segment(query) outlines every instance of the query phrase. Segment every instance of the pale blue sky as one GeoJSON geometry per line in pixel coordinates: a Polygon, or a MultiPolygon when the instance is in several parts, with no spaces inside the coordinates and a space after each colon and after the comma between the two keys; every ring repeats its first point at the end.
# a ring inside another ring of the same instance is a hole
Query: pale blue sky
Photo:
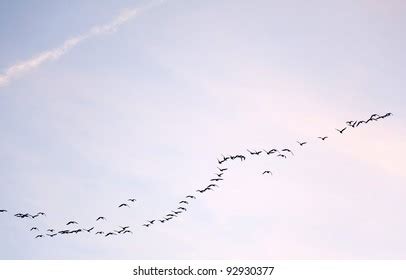
{"type": "MultiPolygon", "coordinates": [[[[406,5],[403,1],[202,1],[168,0],[141,13],[118,28],[115,32],[87,38],[56,60],[49,61],[12,79],[0,89],[0,208],[10,209],[11,213],[45,211],[49,216],[34,222],[0,214],[0,258],[5,259],[115,259],[166,259],[365,258],[406,258],[405,234],[406,154],[405,40],[404,33],[406,5]],[[171,209],[186,195],[205,185],[216,170],[216,156],[270,147],[292,147],[296,156],[284,162],[264,158],[231,165],[222,188],[194,202],[187,213],[176,221],[147,230],[139,227],[146,219],[157,218],[171,209]],[[51,227],[59,228],[70,219],[79,220],[84,227],[91,227],[98,215],[107,215],[106,229],[126,224],[134,226],[135,236],[108,239],[85,235],[74,237],[34,240],[29,228],[36,224],[41,230],[51,227]],[[366,118],[374,112],[385,113],[394,112],[394,117],[339,135],[334,131],[350,118],[366,118]],[[139,199],[135,207],[123,211],[116,209],[119,203],[132,195],[139,199]],[[272,178],[259,175],[265,168],[274,171],[272,178]],[[329,141],[322,143],[315,137],[329,134],[329,141]],[[308,145],[300,149],[296,140],[309,141],[308,145]]],[[[0,76],[15,64],[61,46],[66,40],[87,32],[93,27],[108,24],[124,10],[139,9],[157,1],[129,1],[0,1],[0,76]]]]}

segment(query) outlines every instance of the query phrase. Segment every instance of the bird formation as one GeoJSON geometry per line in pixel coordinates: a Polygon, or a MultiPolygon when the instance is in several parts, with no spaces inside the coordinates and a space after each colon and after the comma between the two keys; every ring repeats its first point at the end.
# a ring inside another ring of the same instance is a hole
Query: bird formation
{"type": "MultiPolygon", "coordinates": [[[[245,161],[248,157],[255,157],[260,156],[264,152],[263,156],[270,156],[274,154],[276,158],[286,159],[294,154],[291,148],[284,147],[281,149],[273,148],[269,150],[265,149],[254,150],[256,149],[247,149],[248,155],[240,154],[224,156],[223,154],[221,159],[217,159],[219,166],[217,168],[218,172],[214,173],[214,178],[210,178],[208,184],[201,188],[195,190],[197,195],[204,195],[209,191],[213,191],[217,188],[220,188],[219,184],[225,180],[224,176],[229,172],[229,167],[224,167],[226,162],[236,160],[245,161]]],[[[34,237],[35,239],[48,237],[52,238],[59,235],[69,235],[83,233],[106,237],[131,234],[133,233],[129,226],[122,226],[107,232],[96,230],[96,224],[88,228],[84,227],[58,230],[52,229],[46,229],[44,233],[36,234],[34,237]]],[[[164,224],[173,220],[187,212],[188,208],[198,196],[188,194],[176,204],[174,208],[165,213],[160,217],[145,221],[141,226],[147,228],[153,227],[158,224],[164,224]]],[[[343,134],[350,128],[356,128],[360,126],[386,118],[393,115],[392,113],[387,113],[383,115],[373,114],[366,120],[353,120],[347,121],[344,128],[336,129],[336,133],[343,134]]],[[[25,213],[18,213],[14,214],[15,218],[26,219],[35,219],[41,216],[46,216],[45,212],[39,212],[35,214],[25,213]]],[[[130,198],[118,205],[118,209],[131,208],[136,201],[136,198],[130,198]]],[[[70,220],[64,225],[67,227],[79,227],[79,223],[74,220],[70,220]]],[[[107,220],[106,216],[99,216],[94,220],[98,224],[107,220]]],[[[310,139],[305,141],[296,141],[300,148],[310,143],[310,139]]],[[[40,232],[39,226],[34,226],[29,229],[30,232],[40,232]]],[[[261,174],[265,176],[274,174],[271,170],[264,170],[261,174]]],[[[326,141],[330,136],[318,136],[319,141],[326,141]]],[[[9,211],[6,209],[0,209],[0,215],[6,215],[9,211]]]]}

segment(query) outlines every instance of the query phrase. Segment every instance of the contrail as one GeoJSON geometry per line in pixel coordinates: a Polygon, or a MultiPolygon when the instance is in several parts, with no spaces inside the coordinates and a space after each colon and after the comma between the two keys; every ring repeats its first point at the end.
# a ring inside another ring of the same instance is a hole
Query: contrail
{"type": "Polygon", "coordinates": [[[92,37],[104,34],[116,32],[118,28],[132,19],[141,12],[159,5],[165,1],[159,1],[159,2],[144,8],[142,10],[133,8],[134,9],[127,9],[122,12],[109,23],[102,25],[95,26],[85,33],[68,39],[63,42],[63,44],[58,47],[48,50],[36,55],[29,59],[15,64],[6,69],[3,74],[0,74],[0,88],[6,86],[9,82],[30,71],[40,66],[46,62],[56,60],[62,56],[82,42],[92,37]]]}

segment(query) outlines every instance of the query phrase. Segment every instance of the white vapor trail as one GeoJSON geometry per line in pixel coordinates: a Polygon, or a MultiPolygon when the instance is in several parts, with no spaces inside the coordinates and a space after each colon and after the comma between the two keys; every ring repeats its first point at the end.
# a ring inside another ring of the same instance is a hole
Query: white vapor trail
{"type": "MultiPolygon", "coordinates": [[[[5,86],[12,80],[40,66],[46,62],[58,59],[83,41],[95,36],[117,31],[119,27],[134,18],[139,13],[137,9],[126,9],[109,23],[103,25],[95,26],[85,33],[68,39],[60,46],[43,52],[27,60],[15,64],[6,69],[3,74],[0,74],[0,88],[5,86]]],[[[160,4],[164,1],[161,1],[160,4]]]]}

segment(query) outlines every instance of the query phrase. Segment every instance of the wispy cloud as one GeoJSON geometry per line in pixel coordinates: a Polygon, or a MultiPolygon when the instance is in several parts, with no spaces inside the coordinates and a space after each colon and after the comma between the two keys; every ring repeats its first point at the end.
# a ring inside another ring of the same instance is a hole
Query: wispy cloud
{"type": "Polygon", "coordinates": [[[0,87],[6,86],[9,82],[34,69],[37,68],[46,62],[59,59],[62,56],[82,42],[92,37],[117,31],[119,27],[126,23],[135,17],[138,13],[138,9],[126,9],[110,22],[106,24],[95,26],[85,33],[68,39],[61,45],[58,47],[48,50],[36,55],[29,59],[15,64],[6,69],[3,74],[0,74],[0,87]]]}

